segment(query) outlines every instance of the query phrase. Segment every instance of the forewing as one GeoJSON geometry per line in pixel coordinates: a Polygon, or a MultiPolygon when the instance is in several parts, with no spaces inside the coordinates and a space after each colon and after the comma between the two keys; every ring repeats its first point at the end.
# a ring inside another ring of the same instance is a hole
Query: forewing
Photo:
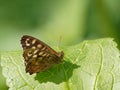
{"type": "Polygon", "coordinates": [[[29,72],[31,74],[38,72],[43,71],[47,69],[53,65],[53,64],[58,62],[59,61],[59,57],[58,57],[56,52],[47,45],[41,41],[33,37],[25,35],[25,37],[24,35],[21,39],[21,43],[24,51],[23,54],[23,56],[25,60],[26,72],[29,72]]]}

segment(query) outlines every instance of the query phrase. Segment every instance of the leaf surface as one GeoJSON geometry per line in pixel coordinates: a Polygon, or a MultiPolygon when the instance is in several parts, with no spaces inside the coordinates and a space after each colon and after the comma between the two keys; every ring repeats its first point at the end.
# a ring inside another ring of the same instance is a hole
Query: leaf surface
{"type": "Polygon", "coordinates": [[[21,51],[9,52],[5,52],[1,54],[1,62],[2,70],[3,74],[6,79],[6,82],[9,87],[10,90],[59,90],[120,90],[120,54],[118,49],[116,48],[117,44],[110,38],[104,38],[106,39],[101,39],[85,41],[77,45],[72,46],[65,48],[63,48],[64,56],[63,63],[58,65],[56,65],[48,70],[41,73],[38,73],[31,75],[25,72],[24,59],[23,61],[22,53],[21,51]]]}

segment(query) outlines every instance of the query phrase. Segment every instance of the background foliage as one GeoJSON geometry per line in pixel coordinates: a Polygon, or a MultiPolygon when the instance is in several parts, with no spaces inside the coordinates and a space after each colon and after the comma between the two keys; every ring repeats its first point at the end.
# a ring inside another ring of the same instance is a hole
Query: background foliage
{"type": "MultiPolygon", "coordinates": [[[[0,51],[8,51],[21,50],[20,41],[21,36],[26,34],[34,36],[39,38],[49,44],[49,45],[58,46],[59,38],[62,37],[60,46],[74,45],[84,40],[89,39],[93,39],[105,37],[113,37],[118,44],[119,49],[120,47],[120,13],[119,6],[120,0],[68,0],[34,0],[36,1],[30,0],[0,0],[0,42],[1,40],[0,47],[0,51]]],[[[4,90],[7,89],[4,79],[0,73],[0,90],[4,90]]],[[[1,72],[1,67],[0,70],[1,72]]]]}

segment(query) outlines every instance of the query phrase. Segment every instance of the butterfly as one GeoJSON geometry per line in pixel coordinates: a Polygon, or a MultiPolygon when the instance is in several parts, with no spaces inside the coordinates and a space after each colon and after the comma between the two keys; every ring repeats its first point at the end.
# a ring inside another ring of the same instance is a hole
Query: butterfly
{"type": "Polygon", "coordinates": [[[36,73],[44,71],[52,67],[53,65],[58,64],[62,62],[62,59],[64,55],[63,51],[59,52],[57,52],[50,47],[46,44],[40,40],[38,40],[38,39],[31,36],[25,35],[21,38],[21,42],[23,50],[24,64],[25,62],[25,69],[26,73],[29,73],[30,75],[36,73]]]}

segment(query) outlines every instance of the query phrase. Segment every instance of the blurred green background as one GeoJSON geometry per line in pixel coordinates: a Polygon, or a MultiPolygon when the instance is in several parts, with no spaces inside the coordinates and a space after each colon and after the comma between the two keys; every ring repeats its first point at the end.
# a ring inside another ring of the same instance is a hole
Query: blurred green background
{"type": "MultiPolygon", "coordinates": [[[[0,52],[7,51],[23,50],[22,49],[20,43],[20,39],[22,35],[30,35],[38,38],[45,42],[51,46],[58,46],[61,37],[60,46],[66,46],[73,45],[79,43],[84,40],[101,38],[108,37],[113,37],[118,44],[119,49],[120,47],[120,0],[33,0],[0,0],[0,52]]],[[[0,67],[0,90],[7,90],[8,88],[5,83],[5,79],[2,75],[2,71],[0,67]]]]}

